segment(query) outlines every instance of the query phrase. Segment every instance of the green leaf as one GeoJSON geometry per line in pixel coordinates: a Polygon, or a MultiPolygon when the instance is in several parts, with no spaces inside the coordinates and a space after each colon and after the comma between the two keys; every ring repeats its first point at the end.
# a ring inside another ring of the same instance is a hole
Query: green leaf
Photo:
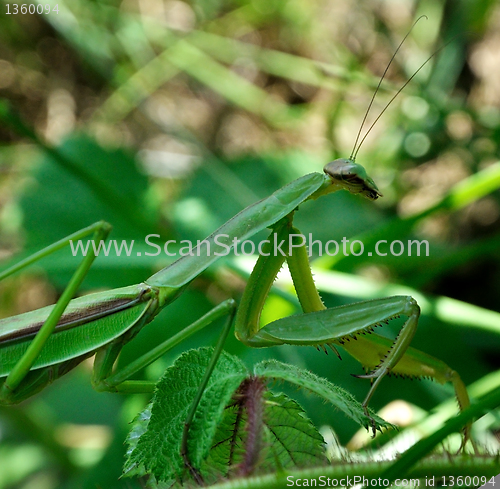
{"type": "MultiPolygon", "coordinates": [[[[188,454],[190,462],[208,485],[224,477],[234,477],[322,465],[326,463],[323,438],[297,403],[282,393],[275,394],[267,390],[266,383],[269,379],[287,380],[321,396],[368,429],[369,420],[364,414],[361,405],[347,392],[307,371],[274,361],[266,361],[255,366],[255,375],[250,375],[239,359],[223,352],[200,402],[189,431],[188,454]]],[[[183,429],[187,415],[213,351],[210,347],[185,352],[165,373],[159,382],[152,402],[135,421],[127,441],[129,446],[124,472],[128,476],[152,475],[158,482],[174,484],[188,482],[191,478],[180,455],[183,429]]],[[[381,419],[374,416],[378,427],[390,427],[381,419]]]]}
{"type": "Polygon", "coordinates": [[[214,437],[212,446],[206,459],[201,465],[200,470],[207,485],[217,482],[223,477],[228,477],[229,473],[233,466],[241,461],[243,451],[243,447],[241,443],[241,437],[243,436],[244,424],[238,415],[239,413],[238,406],[233,403],[225,409],[223,418],[219,425],[216,433],[214,437]]]}
{"type": "Polygon", "coordinates": [[[217,438],[222,441],[218,444],[214,443],[210,458],[207,460],[205,473],[217,463],[221,468],[219,476],[236,477],[274,472],[290,468],[298,468],[326,464],[324,440],[300,406],[283,393],[275,394],[266,389],[266,379],[251,376],[242,383],[233,399],[231,407],[226,410],[227,416],[224,424],[219,427],[217,438]]]}
{"type": "MultiPolygon", "coordinates": [[[[232,475],[240,475],[244,472],[261,474],[293,467],[306,467],[325,463],[324,440],[298,404],[283,394],[274,394],[266,390],[264,378],[251,377],[238,358],[223,352],[201,400],[190,430],[188,448],[190,461],[208,484],[232,475]],[[250,453],[250,460],[244,457],[250,453]]],[[[124,475],[137,477],[150,474],[159,482],[170,484],[190,479],[181,456],[181,440],[185,420],[213,350],[209,347],[183,353],[172,367],[168,368],[159,382],[151,404],[136,418],[128,438],[127,460],[124,467],[124,475]]]]}
{"type": "Polygon", "coordinates": [[[270,442],[266,457],[259,466],[258,473],[264,473],[282,468],[305,467],[326,464],[324,445],[324,439],[315,427],[299,404],[282,393],[276,394],[268,392],[264,395],[266,403],[264,415],[266,435],[270,442]]]}
{"type": "MultiPolygon", "coordinates": [[[[288,365],[274,360],[267,360],[255,365],[254,370],[254,374],[262,377],[283,380],[304,388],[320,396],[342,411],[356,422],[368,429],[370,426],[370,420],[364,413],[362,406],[350,393],[324,379],[317,376],[311,372],[292,365],[288,365]]],[[[393,428],[393,426],[371,412],[371,414],[378,428],[393,428]]]]}
{"type": "Polygon", "coordinates": [[[123,475],[130,477],[137,476],[135,477],[140,477],[146,474],[146,472],[143,465],[136,462],[131,456],[135,449],[140,438],[147,430],[149,422],[151,418],[151,413],[152,403],[150,403],[144,410],[137,415],[133,422],[133,426],[127,437],[126,442],[128,446],[127,453],[127,457],[123,469],[123,475]]]}
{"type": "MultiPolygon", "coordinates": [[[[143,468],[147,473],[151,473],[160,481],[180,479],[186,475],[183,461],[180,454],[184,422],[207,367],[213,350],[209,348],[191,350],[181,355],[158,382],[151,409],[151,416],[143,433],[146,415],[138,419],[142,426],[132,428],[133,440],[139,433],[139,438],[129,454],[126,464],[127,469],[143,468]]],[[[233,394],[248,373],[244,366],[238,359],[223,352],[208,383],[191,426],[188,444],[188,452],[191,463],[198,469],[207,456],[214,439],[218,425],[224,416],[224,411],[233,394]]]]}

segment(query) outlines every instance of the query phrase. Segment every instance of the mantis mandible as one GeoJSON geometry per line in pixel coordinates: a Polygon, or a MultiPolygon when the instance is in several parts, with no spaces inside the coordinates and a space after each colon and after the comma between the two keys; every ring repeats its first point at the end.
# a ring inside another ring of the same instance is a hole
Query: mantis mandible
{"type": "MultiPolygon", "coordinates": [[[[140,284],[72,299],[96,256],[91,253],[84,257],[57,303],[51,306],[0,321],[0,404],[14,404],[30,397],[95,353],[92,383],[97,390],[134,393],[152,391],[155,383],[128,380],[136,372],[158,358],[188,336],[226,314],[231,322],[236,310],[235,301],[227,300],[179,333],[118,372],[113,368],[123,345],[128,342],[165,307],[174,301],[190,283],[218,258],[217,253],[237,239],[243,241],[269,226],[272,230],[269,242],[285,240],[300,232],[293,226],[293,216],[300,205],[343,189],[373,201],[381,196],[377,186],[355,159],[364,138],[349,159],[338,159],[326,165],[323,173],[308,174],[290,183],[266,198],[244,209],[206,238],[212,252],[184,256],[140,284]]],[[[431,378],[442,384],[451,381],[461,410],[469,405],[467,390],[457,373],[441,361],[410,347],[418,322],[420,310],[415,300],[408,296],[397,296],[360,302],[330,309],[325,307],[314,284],[305,245],[297,244],[292,254],[274,255],[266,248],[257,261],[244,292],[235,317],[235,332],[238,339],[250,347],[265,347],[284,344],[326,346],[340,345],[370,372],[359,377],[371,379],[371,386],[362,405],[368,418],[368,404],[381,380],[390,373],[419,378],[431,378]],[[259,323],[260,314],[273,282],[285,260],[287,264],[304,314],[280,319],[262,327],[259,323]],[[372,332],[372,328],[401,315],[407,318],[397,338],[393,342],[372,332]]],[[[0,280],[75,240],[90,236],[96,241],[105,240],[111,229],[108,223],[98,222],[57,242],[0,274],[0,280]]],[[[412,79],[416,72],[398,92],[412,79]]]]}

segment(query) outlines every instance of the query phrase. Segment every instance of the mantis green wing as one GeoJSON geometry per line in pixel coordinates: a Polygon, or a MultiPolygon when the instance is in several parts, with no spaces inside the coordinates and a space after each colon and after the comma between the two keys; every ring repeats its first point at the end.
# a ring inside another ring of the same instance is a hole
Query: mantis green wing
{"type": "MultiPolygon", "coordinates": [[[[109,292],[102,292],[85,296],[72,300],[59,320],[54,333],[49,338],[44,348],[32,367],[36,369],[50,366],[64,362],[75,357],[84,357],[95,352],[99,348],[119,338],[123,335],[133,333],[132,329],[148,320],[148,314],[154,299],[148,289],[143,285],[136,285],[114,290],[112,299],[109,292]]],[[[0,321],[0,342],[2,346],[0,361],[0,377],[6,376],[25,352],[27,347],[48,317],[54,306],[49,306],[0,321]]]]}

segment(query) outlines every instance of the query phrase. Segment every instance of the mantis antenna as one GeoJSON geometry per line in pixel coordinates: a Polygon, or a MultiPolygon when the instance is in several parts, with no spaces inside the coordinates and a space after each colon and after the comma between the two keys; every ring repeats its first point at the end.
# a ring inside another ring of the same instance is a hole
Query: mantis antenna
{"type": "Polygon", "coordinates": [[[358,141],[363,127],[376,96],[388,70],[398,52],[403,44],[418,22],[423,18],[428,19],[426,15],[421,15],[414,23],[397,48],[390,60],[374,92],[365,114],[356,138],[353,149],[351,153],[350,160],[355,161],[358,152],[366,138],[374,126],[394,100],[428,62],[437,54],[448,45],[450,41],[438,49],[430,56],[427,59],[412,75],[402,86],[390,100],[374,121],[370,126],[358,145],[358,141]]]}

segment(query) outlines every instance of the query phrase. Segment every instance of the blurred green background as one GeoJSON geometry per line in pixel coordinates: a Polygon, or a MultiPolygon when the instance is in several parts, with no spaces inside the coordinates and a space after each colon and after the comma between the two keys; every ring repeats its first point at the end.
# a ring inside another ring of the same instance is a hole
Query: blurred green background
{"type": "MultiPolygon", "coordinates": [[[[412,293],[424,309],[413,345],[443,360],[459,372],[466,384],[500,382],[493,373],[499,368],[500,328],[500,169],[498,161],[500,138],[500,8],[497,1],[323,0],[204,0],[70,1],[44,4],[44,14],[14,14],[13,4],[0,3],[0,179],[0,255],[6,265],[102,218],[114,225],[113,240],[133,240],[143,256],[99,257],[86,280],[82,292],[139,283],[169,262],[167,256],[144,257],[146,234],[159,234],[158,244],[168,239],[201,239],[243,208],[307,172],[318,171],[331,159],[349,156],[371,95],[397,46],[419,14],[428,16],[415,27],[393,63],[367,120],[370,124],[396,91],[433,52],[449,42],[415,77],[373,129],[358,154],[357,162],[365,166],[385,196],[374,203],[342,192],[302,206],[295,221],[300,230],[321,240],[362,239],[368,251],[377,240],[428,239],[430,256],[318,258],[314,268],[322,296],[328,306],[397,293],[412,293]]],[[[148,399],[93,393],[89,381],[89,361],[23,405],[0,410],[0,488],[142,488],[143,481],[119,480],[125,449],[124,440],[129,424],[148,399]]],[[[194,281],[189,290],[127,346],[120,360],[126,362],[188,324],[224,298],[241,296],[251,262],[226,258],[194,281]]],[[[76,266],[69,249],[0,284],[0,315],[4,317],[53,303],[76,266]]],[[[250,365],[269,356],[310,369],[364,398],[369,385],[349,374],[362,372],[360,366],[343,354],[343,362],[310,348],[285,347],[250,351],[231,338],[226,347],[250,365]]],[[[429,383],[386,379],[370,404],[378,410],[397,398],[428,410],[452,395],[452,388],[429,383]]],[[[330,425],[346,444],[358,427],[306,393],[289,390],[318,426],[330,425]]],[[[156,379],[183,349],[214,343],[219,329],[201,332],[142,374],[156,379]]],[[[267,319],[295,312],[295,304],[273,294],[263,316],[267,319]]],[[[500,425],[498,414],[491,413],[477,437],[493,436],[500,425]]],[[[400,322],[385,329],[395,335],[400,322]]]]}

